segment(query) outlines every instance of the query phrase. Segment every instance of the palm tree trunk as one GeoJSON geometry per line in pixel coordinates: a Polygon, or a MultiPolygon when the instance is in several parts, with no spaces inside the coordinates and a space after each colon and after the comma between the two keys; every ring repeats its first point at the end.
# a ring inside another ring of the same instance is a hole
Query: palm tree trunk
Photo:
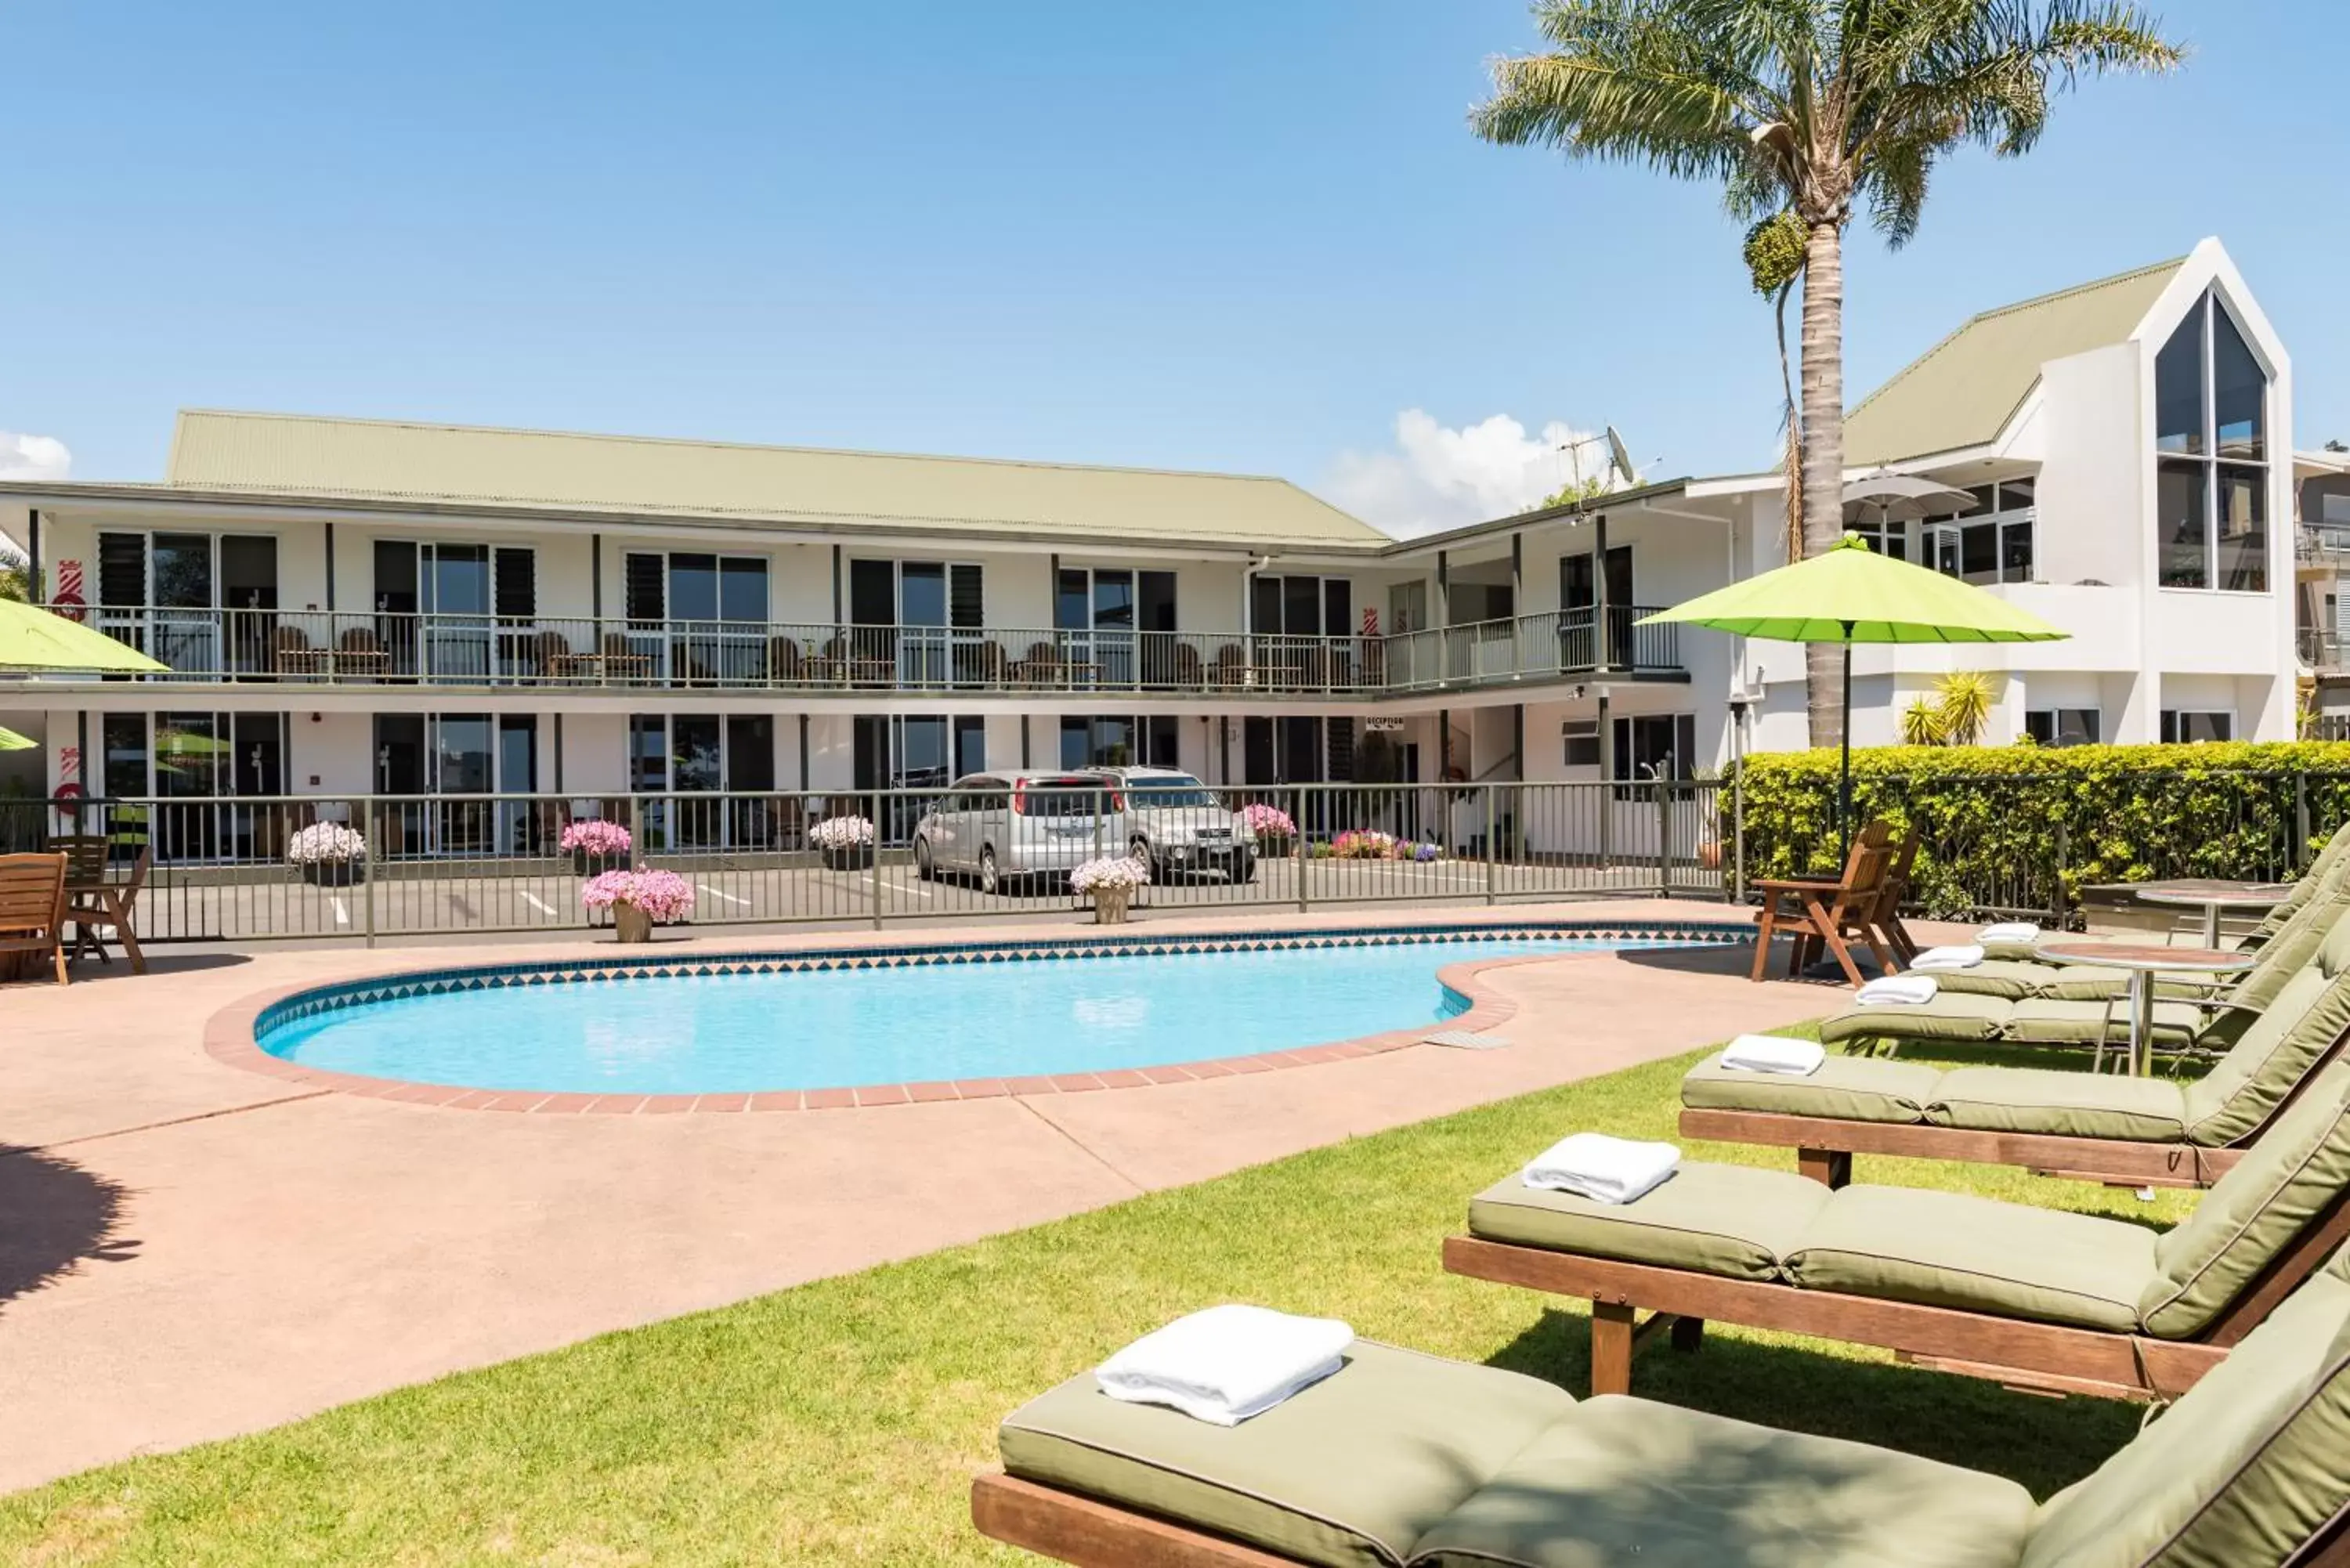
{"type": "Polygon", "coordinates": [[[1788,565],[1803,557],[1803,458],[1802,422],[1795,394],[1788,344],[1785,309],[1789,296],[1799,282],[1801,274],[1779,289],[1774,301],[1776,337],[1783,387],[1783,553],[1788,565]]]}
{"type": "MultiPolygon", "coordinates": [[[[1805,249],[1801,328],[1803,539],[1806,557],[1822,554],[1835,544],[1842,533],[1843,457],[1841,335],[1841,223],[1830,218],[1810,223],[1805,249]]],[[[1838,650],[1831,645],[1814,644],[1807,647],[1807,714],[1810,743],[1814,747],[1840,746],[1844,739],[1842,670],[1838,650]]]]}

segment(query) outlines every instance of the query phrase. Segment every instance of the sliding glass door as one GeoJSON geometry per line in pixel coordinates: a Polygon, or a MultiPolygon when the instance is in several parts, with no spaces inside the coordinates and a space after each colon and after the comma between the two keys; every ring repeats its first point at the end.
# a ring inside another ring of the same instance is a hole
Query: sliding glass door
{"type": "Polygon", "coordinates": [[[1154,680],[1170,680],[1174,667],[1175,579],[1173,572],[1064,567],[1055,584],[1055,626],[1075,685],[1132,686],[1147,674],[1154,680]]]}

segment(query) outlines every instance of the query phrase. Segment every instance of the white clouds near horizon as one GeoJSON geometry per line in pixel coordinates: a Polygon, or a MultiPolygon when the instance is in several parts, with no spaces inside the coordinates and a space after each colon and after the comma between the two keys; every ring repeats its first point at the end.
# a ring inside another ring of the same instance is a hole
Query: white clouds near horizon
{"type": "Polygon", "coordinates": [[[1396,536],[1410,537],[1520,512],[1534,506],[1575,479],[1578,460],[1585,477],[1607,472],[1605,446],[1590,445],[1571,455],[1565,448],[1595,435],[1554,420],[1531,434],[1516,418],[1498,413],[1456,430],[1416,407],[1396,416],[1392,450],[1340,452],[1322,490],[1334,504],[1396,536]]]}
{"type": "Polygon", "coordinates": [[[68,475],[72,454],[63,442],[52,437],[0,431],[0,480],[17,481],[63,480],[68,475]]]}

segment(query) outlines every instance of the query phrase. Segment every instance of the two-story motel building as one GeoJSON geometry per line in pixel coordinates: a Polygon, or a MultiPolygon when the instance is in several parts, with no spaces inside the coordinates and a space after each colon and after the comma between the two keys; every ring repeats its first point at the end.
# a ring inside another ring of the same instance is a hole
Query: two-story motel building
{"type": "MultiPolygon", "coordinates": [[[[1803,743],[1801,649],[1634,623],[1640,614],[1784,560],[1779,477],[1678,480],[1399,542],[1276,479],[212,411],[185,411],[162,483],[0,484],[0,529],[35,561],[42,596],[170,664],[168,677],[0,679],[0,722],[41,742],[0,765],[18,791],[190,798],[496,793],[580,796],[924,787],[979,769],[1137,762],[1180,766],[1214,784],[1593,780],[1718,767],[1736,748],[1803,743]]],[[[1976,317],[1856,409],[1847,432],[1853,475],[1911,473],[1967,495],[1947,513],[1880,524],[1865,504],[1851,517],[1877,546],[2009,596],[2074,634],[2059,644],[1863,651],[1856,660],[1856,739],[1890,741],[1901,709],[1946,669],[1988,670],[2002,688],[1991,739],[2140,741],[2290,735],[2295,681],[2292,538],[2292,400],[2286,353],[2216,240],[2185,258],[1976,317]]]]}

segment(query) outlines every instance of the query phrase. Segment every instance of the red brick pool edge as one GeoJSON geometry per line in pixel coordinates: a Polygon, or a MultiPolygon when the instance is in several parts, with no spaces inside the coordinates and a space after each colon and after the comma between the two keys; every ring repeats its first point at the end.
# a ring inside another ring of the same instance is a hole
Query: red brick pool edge
{"type": "MultiPolygon", "coordinates": [[[[320,987],[317,981],[252,993],[214,1012],[204,1026],[203,1044],[208,1055],[227,1065],[316,1090],[447,1109],[551,1115],[723,1115],[823,1110],[1116,1090],[1295,1069],[1372,1056],[1420,1044],[1440,1028],[1467,1033],[1488,1032],[1514,1016],[1517,1004],[1480,982],[1485,972],[1519,965],[1604,958],[1609,949],[1467,960],[1439,970],[1438,981],[1471,1002],[1469,1010],[1440,1025],[1433,1021],[1332,1044],[1187,1063],[1090,1073],[885,1084],[794,1090],[705,1094],[596,1094],[474,1089],[313,1068],[276,1056],[257,1044],[257,1022],[274,1005],[320,987]]],[[[421,966],[421,973],[447,967],[421,966]]]]}

